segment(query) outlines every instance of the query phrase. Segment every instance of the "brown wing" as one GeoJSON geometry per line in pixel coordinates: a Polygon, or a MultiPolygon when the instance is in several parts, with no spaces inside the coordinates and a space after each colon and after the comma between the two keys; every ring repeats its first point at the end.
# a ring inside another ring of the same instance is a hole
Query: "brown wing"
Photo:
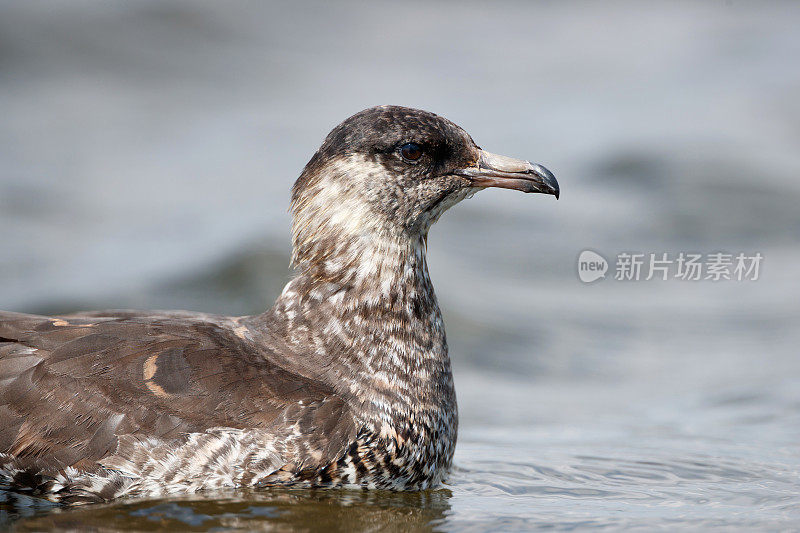
{"type": "Polygon", "coordinates": [[[185,433],[200,432],[216,427],[268,429],[286,423],[288,418],[306,419],[312,431],[314,414],[307,411],[315,405],[323,405],[329,420],[339,420],[339,428],[327,428],[329,440],[323,451],[335,455],[354,431],[345,406],[326,385],[286,371],[269,362],[263,349],[237,334],[236,329],[210,317],[173,314],[149,315],[121,312],[55,318],[0,312],[0,452],[13,456],[19,465],[38,470],[59,469],[69,466],[90,470],[115,450],[122,434],[169,439],[185,433]]]}

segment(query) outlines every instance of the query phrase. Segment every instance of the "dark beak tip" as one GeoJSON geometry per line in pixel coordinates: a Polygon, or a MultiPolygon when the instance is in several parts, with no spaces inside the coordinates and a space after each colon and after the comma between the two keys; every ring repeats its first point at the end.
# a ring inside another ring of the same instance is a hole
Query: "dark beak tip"
{"type": "Polygon", "coordinates": [[[532,164],[532,172],[541,178],[544,184],[550,189],[550,193],[554,195],[558,201],[560,194],[560,187],[553,173],[543,166],[538,164],[532,164]]]}

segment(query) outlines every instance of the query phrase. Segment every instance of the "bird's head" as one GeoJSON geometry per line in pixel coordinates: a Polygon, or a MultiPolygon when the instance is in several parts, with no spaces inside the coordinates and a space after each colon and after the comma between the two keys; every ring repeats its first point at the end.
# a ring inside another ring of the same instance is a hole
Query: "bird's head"
{"type": "Polygon", "coordinates": [[[338,247],[345,247],[354,241],[392,241],[397,239],[424,240],[430,227],[445,210],[478,190],[495,187],[559,195],[559,186],[553,174],[540,165],[490,153],[481,149],[463,129],[446,119],[429,112],[397,106],[378,106],[357,113],[334,128],[304,169],[292,190],[294,262],[300,264],[336,254],[338,247]]]}

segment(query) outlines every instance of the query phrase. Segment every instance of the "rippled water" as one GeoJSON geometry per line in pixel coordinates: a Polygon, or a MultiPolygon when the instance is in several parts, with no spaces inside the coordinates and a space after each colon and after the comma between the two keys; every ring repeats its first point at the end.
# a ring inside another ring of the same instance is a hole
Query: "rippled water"
{"type": "Polygon", "coordinates": [[[485,530],[562,529],[795,529],[800,522],[800,298],[800,180],[800,70],[792,68],[800,54],[800,7],[792,4],[556,3],[304,5],[159,2],[0,4],[0,302],[3,309],[48,313],[105,307],[178,308],[236,314],[262,311],[274,299],[288,276],[288,187],[331,126],[353,112],[376,103],[398,103],[434,110],[462,124],[485,149],[543,162],[562,183],[562,200],[487,190],[445,215],[429,238],[430,268],[447,324],[461,417],[455,469],[444,489],[422,493],[278,490],[216,494],[65,509],[22,496],[0,494],[0,529],[178,529],[485,530]],[[576,276],[576,257],[586,248],[612,258],[621,252],[761,252],[765,259],[756,282],[601,281],[585,286],[576,276]]]}

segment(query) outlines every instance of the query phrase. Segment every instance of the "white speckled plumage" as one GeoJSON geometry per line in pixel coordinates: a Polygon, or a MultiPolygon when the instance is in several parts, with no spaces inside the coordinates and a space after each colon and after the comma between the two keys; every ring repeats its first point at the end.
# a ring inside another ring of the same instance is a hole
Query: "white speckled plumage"
{"type": "Polygon", "coordinates": [[[335,128],[302,172],[292,191],[292,260],[297,272],[268,312],[252,317],[222,317],[198,313],[99,312],[55,318],[0,312],[0,489],[23,490],[64,502],[104,501],[123,496],[159,495],[226,487],[290,484],[419,490],[438,485],[451,465],[457,437],[458,413],[444,326],[425,260],[428,230],[445,210],[482,188],[493,186],[559,195],[557,182],[543,167],[482,152],[461,128],[429,112],[385,105],[356,114],[335,128]]]}

